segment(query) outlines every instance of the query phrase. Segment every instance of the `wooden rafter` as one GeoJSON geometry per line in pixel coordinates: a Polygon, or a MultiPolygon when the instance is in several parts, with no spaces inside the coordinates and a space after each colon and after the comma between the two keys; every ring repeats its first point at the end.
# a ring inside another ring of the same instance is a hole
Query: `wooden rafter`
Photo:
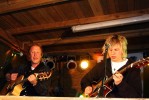
{"type": "MultiPolygon", "coordinates": [[[[57,45],[72,43],[81,43],[91,41],[89,42],[100,41],[105,40],[109,34],[115,34],[115,32],[113,33],[102,34],[92,35],[79,37],[75,37],[64,39],[58,38],[54,39],[50,39],[40,40],[34,41],[32,42],[37,43],[44,46],[47,45],[54,45],[52,44],[57,45]]],[[[149,29],[137,29],[135,30],[127,31],[121,31],[120,33],[120,31],[116,34],[123,34],[125,36],[130,38],[131,37],[139,37],[140,35],[143,36],[149,36],[149,32],[148,34],[149,29]],[[139,31],[137,33],[136,30],[139,31]],[[135,34],[135,36],[133,35],[135,34]]],[[[26,43],[26,44],[30,44],[28,43],[30,42],[26,43]]]]}
{"type": "Polygon", "coordinates": [[[2,14],[15,11],[26,9],[35,7],[45,5],[52,4],[60,2],[66,1],[68,0],[20,0],[16,1],[6,1],[8,2],[2,5],[0,5],[0,14],[2,14]]]}
{"type": "Polygon", "coordinates": [[[13,35],[21,34],[24,33],[24,34],[26,33],[39,31],[46,30],[55,29],[69,27],[76,25],[86,24],[91,23],[104,21],[117,19],[124,18],[132,17],[136,16],[140,16],[144,14],[148,14],[149,10],[149,9],[143,9],[145,10],[140,10],[136,11],[126,12],[114,14],[108,15],[98,16],[86,18],[78,19],[71,20],[60,22],[52,23],[44,24],[36,25],[32,26],[20,27],[13,29],[8,29],[7,32],[13,35]]]}
{"type": "Polygon", "coordinates": [[[1,28],[0,30],[0,36],[1,40],[0,38],[1,41],[9,46],[14,49],[18,51],[19,49],[19,47],[16,42],[9,38],[10,37],[12,36],[8,36],[1,28]]]}

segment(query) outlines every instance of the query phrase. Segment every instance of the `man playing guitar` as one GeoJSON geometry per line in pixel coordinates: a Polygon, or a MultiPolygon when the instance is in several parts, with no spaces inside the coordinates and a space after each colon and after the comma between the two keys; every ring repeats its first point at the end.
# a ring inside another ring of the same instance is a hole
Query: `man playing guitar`
{"type": "MultiPolygon", "coordinates": [[[[109,46],[109,48],[107,52],[107,61],[106,74],[107,78],[112,77],[112,81],[108,82],[105,82],[108,84],[104,84],[106,88],[107,87],[109,88],[110,92],[105,93],[105,91],[104,90],[104,95],[105,97],[109,97],[128,98],[138,98],[142,96],[142,89],[140,73],[140,69],[135,68],[131,68],[125,71],[123,74],[119,71],[124,68],[133,62],[132,60],[127,58],[127,41],[125,37],[120,35],[115,34],[113,35],[112,35],[107,38],[103,47],[103,54],[105,53],[106,45],[107,43],[109,46]]],[[[85,95],[92,97],[93,95],[94,89],[92,86],[92,82],[96,81],[98,83],[102,81],[104,76],[105,76],[104,69],[105,71],[104,61],[101,62],[96,64],[91,71],[84,76],[81,81],[82,92],[83,90],[85,95]]],[[[99,91],[98,93],[100,93],[99,91]]]]}
{"type": "MultiPolygon", "coordinates": [[[[38,76],[41,76],[42,74],[43,72],[43,74],[47,72],[49,72],[49,70],[43,63],[42,61],[41,63],[42,56],[43,54],[42,49],[38,44],[34,44],[30,47],[29,52],[29,56],[30,60],[28,64],[23,68],[22,67],[20,71],[19,69],[17,73],[12,73],[10,76],[10,80],[13,81],[17,80],[18,76],[23,75],[25,76],[23,77],[27,79],[25,80],[24,81],[22,87],[25,90],[23,90],[17,95],[33,96],[49,96],[48,85],[48,80],[45,79],[41,81],[38,76]],[[39,73],[41,74],[36,74],[39,73]]],[[[11,91],[12,92],[7,94],[14,95],[16,95],[12,93],[15,93],[11,91]]],[[[13,85],[18,84],[18,82],[17,82],[14,84],[13,85]]],[[[12,85],[11,87],[12,89],[12,87],[14,88],[12,85]]],[[[51,75],[50,73],[49,77],[51,75]]],[[[21,80],[20,84],[22,82],[21,80]]],[[[44,76],[43,77],[44,79],[44,76]]],[[[10,87],[9,88],[10,90],[10,87]]]]}

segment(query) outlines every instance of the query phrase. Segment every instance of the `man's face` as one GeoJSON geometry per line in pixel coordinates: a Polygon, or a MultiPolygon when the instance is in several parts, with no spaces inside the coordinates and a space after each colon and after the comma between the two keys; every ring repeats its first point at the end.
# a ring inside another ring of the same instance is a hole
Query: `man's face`
{"type": "Polygon", "coordinates": [[[42,52],[40,47],[38,46],[32,46],[30,50],[30,57],[32,64],[39,64],[41,60],[42,56],[42,52]]]}
{"type": "Polygon", "coordinates": [[[116,44],[112,46],[111,45],[108,51],[108,54],[112,61],[117,62],[119,62],[123,60],[123,56],[122,58],[123,54],[123,52],[121,47],[120,44],[116,44]]]}

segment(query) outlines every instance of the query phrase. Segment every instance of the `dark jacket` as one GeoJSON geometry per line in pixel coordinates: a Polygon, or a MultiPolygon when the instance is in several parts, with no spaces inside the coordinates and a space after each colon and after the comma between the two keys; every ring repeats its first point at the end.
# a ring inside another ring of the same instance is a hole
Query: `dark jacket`
{"type": "MultiPolygon", "coordinates": [[[[112,89],[112,90],[107,96],[107,97],[111,97],[126,98],[137,98],[142,97],[142,87],[140,73],[140,69],[138,68],[132,67],[134,68],[130,68],[126,70],[123,74],[124,77],[122,82],[118,85],[117,86],[113,84],[113,80],[107,83],[109,88],[110,86],[112,89]]],[[[100,62],[102,63],[97,63],[89,73],[88,73],[83,77],[81,81],[81,87],[83,92],[87,86],[91,86],[94,81],[98,82],[102,80],[105,74],[103,73],[105,72],[104,69],[104,62],[100,62]]],[[[108,78],[112,76],[112,73],[111,62],[109,58],[107,61],[106,75],[108,78]]],[[[132,60],[128,59],[128,63],[127,61],[126,65],[119,69],[120,70],[129,65],[133,62],[132,60]]]]}
{"type": "MultiPolygon", "coordinates": [[[[44,79],[43,77],[43,80],[39,80],[39,78],[37,83],[34,87],[29,81],[24,82],[23,86],[24,90],[22,91],[20,95],[31,96],[49,96],[48,85],[48,83],[49,79],[44,79]]],[[[30,75],[35,73],[39,73],[46,72],[49,76],[49,74],[47,72],[48,72],[52,71],[48,68],[42,63],[41,63],[33,70],[31,70],[31,63],[28,63],[27,66],[23,67],[25,68],[21,68],[18,70],[19,74],[20,75],[24,75],[24,78],[26,78],[30,75]]]]}

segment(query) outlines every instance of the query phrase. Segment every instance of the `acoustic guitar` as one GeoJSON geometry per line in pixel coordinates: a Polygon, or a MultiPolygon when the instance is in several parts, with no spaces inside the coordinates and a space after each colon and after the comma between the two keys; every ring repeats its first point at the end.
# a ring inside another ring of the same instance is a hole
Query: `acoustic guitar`
{"type": "MultiPolygon", "coordinates": [[[[149,57],[147,57],[147,58],[139,60],[133,63],[132,63],[119,71],[119,73],[124,74],[122,73],[126,72],[126,70],[131,68],[134,67],[139,68],[147,66],[149,63],[149,57]]],[[[89,94],[88,97],[97,97],[98,94],[102,86],[102,81],[100,81],[100,82],[93,86],[92,85],[93,89],[92,93],[89,94]]],[[[106,85],[113,80],[113,77],[112,76],[105,80],[104,84],[103,82],[104,87],[104,91],[103,94],[105,98],[109,92],[110,93],[112,90],[112,88],[106,85]]]]}
{"type": "MultiPolygon", "coordinates": [[[[19,96],[22,90],[24,90],[23,86],[22,88],[23,83],[27,81],[27,78],[23,78],[25,77],[22,75],[20,76],[14,81],[7,82],[4,87],[0,93],[0,95],[5,95],[10,96],[11,95],[15,96],[19,96]]],[[[47,79],[51,77],[53,71],[51,69],[49,72],[35,73],[34,73],[37,79],[39,79],[41,81],[47,79]]]]}

